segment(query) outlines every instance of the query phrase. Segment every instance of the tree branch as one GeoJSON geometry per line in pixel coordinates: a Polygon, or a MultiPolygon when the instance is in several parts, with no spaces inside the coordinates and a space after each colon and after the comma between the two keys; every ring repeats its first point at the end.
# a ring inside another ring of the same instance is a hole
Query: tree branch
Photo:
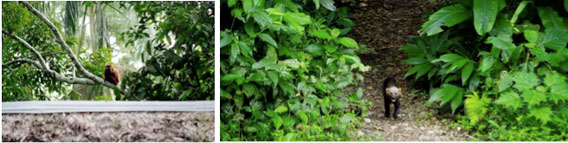
{"type": "Polygon", "coordinates": [[[21,62],[25,63],[29,63],[37,67],[44,72],[53,77],[59,80],[72,84],[80,84],[93,85],[94,83],[93,81],[87,78],[71,78],[63,76],[52,70],[48,68],[43,68],[40,63],[40,62],[29,59],[24,58],[22,59],[18,59],[4,63],[2,66],[7,66],[15,63],[19,63],[21,62]]]}
{"type": "MultiPolygon", "coordinates": [[[[68,56],[72,61],[76,68],[82,73],[89,79],[97,83],[99,83],[107,87],[112,88],[118,90],[123,94],[126,94],[126,91],[120,89],[119,87],[112,84],[108,82],[106,82],[101,78],[91,73],[84,68],[79,62],[77,58],[73,52],[66,43],[55,25],[46,17],[42,14],[36,9],[27,2],[21,2],[28,10],[38,17],[46,24],[49,26],[56,38],[56,40],[66,52],[68,56]]],[[[36,51],[37,52],[36,56],[41,57],[41,55],[36,51]]],[[[22,41],[26,43],[28,42],[17,40],[22,43],[22,41]]],[[[31,47],[28,43],[27,48],[31,47]]],[[[40,61],[44,59],[40,58],[40,61]]],[[[34,48],[32,51],[35,50],[34,48]]]]}
{"type": "Polygon", "coordinates": [[[45,68],[49,69],[49,68],[46,63],[44,59],[40,53],[32,46],[24,40],[23,39],[19,37],[14,34],[4,30],[2,30],[2,33],[12,38],[17,40],[18,41],[22,44],[27,48],[32,51],[39,60],[41,64],[40,68],[45,68]]]}

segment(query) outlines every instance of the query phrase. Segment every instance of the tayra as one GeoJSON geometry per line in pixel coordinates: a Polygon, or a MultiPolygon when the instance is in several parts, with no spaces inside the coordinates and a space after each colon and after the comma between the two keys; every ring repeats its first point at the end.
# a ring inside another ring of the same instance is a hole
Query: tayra
{"type": "Polygon", "coordinates": [[[402,95],[402,89],[398,86],[397,86],[396,82],[393,78],[389,77],[383,83],[383,93],[384,99],[385,115],[386,117],[390,117],[390,104],[394,104],[394,117],[395,119],[399,116],[397,116],[400,105],[400,98],[402,95]]]}

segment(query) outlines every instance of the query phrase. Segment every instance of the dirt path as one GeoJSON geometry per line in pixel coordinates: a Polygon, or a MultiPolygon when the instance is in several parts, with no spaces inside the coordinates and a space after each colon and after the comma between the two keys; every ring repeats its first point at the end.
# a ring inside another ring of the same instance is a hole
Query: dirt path
{"type": "Polygon", "coordinates": [[[368,139],[375,140],[398,141],[433,141],[456,140],[467,140],[467,135],[459,127],[451,128],[441,119],[433,115],[435,112],[424,106],[425,99],[418,97],[419,95],[409,93],[411,87],[409,81],[402,78],[404,74],[410,67],[402,64],[406,56],[400,49],[407,41],[410,35],[417,35],[421,25],[425,20],[422,16],[427,12],[431,12],[436,9],[439,2],[426,0],[362,0],[359,4],[350,8],[351,19],[357,24],[349,36],[353,37],[360,43],[367,45],[370,52],[360,55],[363,62],[367,65],[371,66],[371,70],[363,74],[365,78],[365,82],[362,85],[365,90],[365,97],[374,104],[369,110],[365,121],[363,130],[358,133],[368,139]],[[399,83],[403,85],[406,93],[408,93],[401,101],[402,102],[399,113],[399,119],[385,118],[381,88],[382,81],[389,76],[395,77],[399,83]]]}

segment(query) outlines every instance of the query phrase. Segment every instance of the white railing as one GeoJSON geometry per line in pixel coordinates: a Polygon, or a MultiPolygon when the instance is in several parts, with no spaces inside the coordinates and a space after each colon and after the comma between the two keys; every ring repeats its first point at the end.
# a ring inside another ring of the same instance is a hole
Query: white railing
{"type": "Polygon", "coordinates": [[[71,112],[110,112],[133,111],[162,111],[169,112],[167,111],[196,112],[205,112],[209,111],[211,112],[215,111],[215,101],[22,101],[20,102],[2,102],[2,113],[48,113],[71,112]]]}

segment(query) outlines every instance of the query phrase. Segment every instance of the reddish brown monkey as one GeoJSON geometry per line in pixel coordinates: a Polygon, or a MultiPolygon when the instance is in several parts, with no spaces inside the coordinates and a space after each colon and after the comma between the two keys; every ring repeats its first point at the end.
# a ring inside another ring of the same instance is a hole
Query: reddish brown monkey
{"type": "Polygon", "coordinates": [[[115,85],[118,85],[120,82],[120,76],[118,72],[114,67],[110,65],[106,65],[106,67],[104,73],[104,80],[111,83],[115,85]]]}

